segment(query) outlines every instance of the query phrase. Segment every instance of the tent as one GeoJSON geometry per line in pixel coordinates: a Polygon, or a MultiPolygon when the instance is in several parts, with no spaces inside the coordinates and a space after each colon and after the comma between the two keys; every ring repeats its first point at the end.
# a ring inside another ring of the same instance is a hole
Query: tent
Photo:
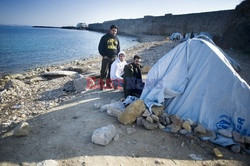
{"type": "MultiPolygon", "coordinates": [[[[171,115],[177,115],[183,119],[187,119],[189,118],[196,123],[200,123],[209,130],[216,131],[220,129],[231,129],[236,131],[243,135],[250,136],[250,120],[248,119],[250,114],[250,87],[239,75],[234,69],[225,55],[216,45],[209,41],[201,38],[193,38],[181,43],[160,59],[151,69],[148,74],[144,89],[141,95],[141,98],[150,109],[154,105],[165,105],[166,107],[165,112],[171,115]]],[[[216,139],[214,142],[224,146],[234,144],[233,138],[225,138],[218,134],[216,139]]]]}

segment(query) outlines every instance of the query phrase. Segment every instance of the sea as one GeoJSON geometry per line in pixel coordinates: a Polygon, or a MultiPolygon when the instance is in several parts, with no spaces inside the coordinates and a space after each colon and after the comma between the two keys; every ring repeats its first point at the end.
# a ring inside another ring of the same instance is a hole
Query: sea
{"type": "MultiPolygon", "coordinates": [[[[84,30],[77,30],[54,28],[37,28],[30,26],[0,26],[0,76],[7,74],[11,74],[24,72],[37,67],[41,67],[62,64],[71,61],[85,59],[100,56],[98,52],[98,45],[100,40],[104,33],[102,33],[84,30]]],[[[121,50],[134,46],[138,43],[134,37],[119,35],[118,33],[118,37],[120,41],[121,50]]]]}

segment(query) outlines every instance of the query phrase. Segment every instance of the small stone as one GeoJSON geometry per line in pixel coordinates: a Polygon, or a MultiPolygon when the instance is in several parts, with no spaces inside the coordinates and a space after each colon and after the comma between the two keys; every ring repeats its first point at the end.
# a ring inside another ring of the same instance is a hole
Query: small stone
{"type": "Polygon", "coordinates": [[[169,125],[171,122],[170,117],[165,117],[166,125],[169,125]]]}
{"type": "Polygon", "coordinates": [[[130,134],[135,132],[137,131],[133,128],[127,128],[127,134],[130,134]]]}
{"type": "Polygon", "coordinates": [[[199,133],[198,131],[197,135],[203,140],[210,140],[211,141],[216,139],[216,133],[214,131],[206,130],[205,129],[205,134],[203,133],[199,133]]]}
{"type": "Polygon", "coordinates": [[[14,130],[14,135],[17,136],[25,136],[29,134],[30,130],[30,125],[26,122],[21,122],[14,130]]]}
{"type": "Polygon", "coordinates": [[[159,123],[158,124],[159,129],[165,129],[165,126],[159,123]]]}
{"type": "Polygon", "coordinates": [[[198,125],[195,129],[194,127],[194,132],[197,133],[201,133],[205,134],[206,133],[206,129],[200,124],[198,124],[198,125]]]}
{"type": "Polygon", "coordinates": [[[193,154],[189,154],[189,157],[194,160],[198,161],[202,161],[203,160],[201,156],[193,154]]]}
{"type": "Polygon", "coordinates": [[[164,162],[157,160],[155,160],[155,164],[159,165],[164,164],[164,162]]]}
{"type": "Polygon", "coordinates": [[[173,124],[181,126],[182,122],[182,119],[177,115],[172,115],[174,116],[170,116],[172,117],[170,118],[173,124]]]}
{"type": "Polygon", "coordinates": [[[149,117],[151,114],[148,109],[145,109],[144,113],[141,115],[144,117],[149,117]]]}
{"type": "Polygon", "coordinates": [[[152,113],[151,117],[155,122],[159,122],[159,117],[153,114],[152,113]]]}
{"type": "Polygon", "coordinates": [[[95,111],[96,110],[101,108],[101,104],[99,103],[95,103],[94,106],[95,111]]]}
{"type": "Polygon", "coordinates": [[[149,115],[146,119],[148,122],[153,123],[153,120],[149,115]]]}
{"type": "Polygon", "coordinates": [[[96,129],[93,133],[91,140],[93,143],[101,145],[105,145],[109,144],[109,143],[113,138],[116,134],[116,130],[114,125],[110,125],[96,129]]]}
{"type": "Polygon", "coordinates": [[[194,122],[189,118],[184,121],[188,121],[191,126],[195,125],[194,124],[194,122]]]}
{"type": "Polygon", "coordinates": [[[36,165],[39,166],[59,166],[58,162],[54,160],[46,160],[41,162],[40,162],[36,165]]]}
{"type": "Polygon", "coordinates": [[[239,153],[241,149],[239,144],[236,144],[231,146],[231,150],[236,153],[239,153]]]}
{"type": "Polygon", "coordinates": [[[115,142],[116,140],[116,143],[119,138],[119,134],[116,134],[113,139],[114,139],[115,142]]]}
{"type": "Polygon", "coordinates": [[[187,135],[189,132],[190,134],[190,132],[184,129],[180,129],[182,130],[179,130],[179,133],[183,135],[187,135]]]}
{"type": "Polygon", "coordinates": [[[161,116],[166,117],[171,117],[171,116],[164,112],[161,116]]]}
{"type": "Polygon", "coordinates": [[[103,105],[102,107],[101,105],[100,112],[106,112],[107,110],[107,105],[103,105]]]}
{"type": "Polygon", "coordinates": [[[157,148],[162,149],[166,149],[168,147],[161,145],[157,148]]]}
{"type": "Polygon", "coordinates": [[[22,105],[14,105],[16,106],[12,106],[11,109],[21,109],[22,107],[22,105]]]}
{"type": "Polygon", "coordinates": [[[154,106],[151,108],[153,113],[158,117],[163,114],[164,108],[163,106],[154,106]]]}
{"type": "Polygon", "coordinates": [[[188,122],[187,120],[182,123],[182,127],[189,132],[193,131],[192,130],[189,120],[188,122]]]}
{"type": "Polygon", "coordinates": [[[219,158],[223,157],[222,153],[221,152],[218,148],[214,148],[213,150],[215,155],[217,155],[215,156],[219,158]]]}
{"type": "Polygon", "coordinates": [[[160,116],[159,120],[163,125],[167,125],[166,118],[167,117],[160,116]]]}
{"type": "Polygon", "coordinates": [[[250,136],[244,136],[244,142],[248,144],[250,144],[250,136]]]}
{"type": "Polygon", "coordinates": [[[235,131],[232,132],[233,138],[235,142],[244,143],[244,137],[241,135],[239,135],[241,134],[235,131]]]}
{"type": "Polygon", "coordinates": [[[153,130],[158,128],[158,125],[154,123],[151,123],[144,119],[142,119],[143,126],[147,129],[149,130],[153,130]]]}
{"type": "Polygon", "coordinates": [[[177,133],[181,128],[182,127],[178,125],[171,123],[173,124],[171,124],[166,127],[166,131],[173,133],[177,133]]]}
{"type": "Polygon", "coordinates": [[[137,141],[132,141],[132,145],[133,143],[134,145],[137,144],[137,141]]]}
{"type": "Polygon", "coordinates": [[[142,126],[143,125],[142,121],[143,117],[139,116],[141,117],[139,117],[136,119],[136,123],[138,126],[142,126]]]}

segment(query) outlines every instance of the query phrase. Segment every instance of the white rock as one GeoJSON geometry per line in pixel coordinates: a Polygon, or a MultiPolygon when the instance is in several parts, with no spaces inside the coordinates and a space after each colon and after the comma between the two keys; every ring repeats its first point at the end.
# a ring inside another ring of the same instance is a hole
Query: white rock
{"type": "Polygon", "coordinates": [[[95,111],[96,110],[101,108],[101,104],[99,103],[95,103],[94,106],[95,111]]]}
{"type": "Polygon", "coordinates": [[[135,132],[137,131],[133,128],[127,128],[127,134],[130,134],[135,132]]]}
{"type": "Polygon", "coordinates": [[[93,133],[91,140],[93,143],[101,145],[105,145],[109,144],[109,143],[113,138],[116,134],[116,130],[114,125],[110,125],[96,129],[93,133]]]}
{"type": "Polygon", "coordinates": [[[107,105],[103,105],[102,107],[101,105],[100,112],[106,112],[107,110],[107,105]]]}
{"type": "Polygon", "coordinates": [[[113,116],[114,117],[118,117],[122,112],[123,111],[115,108],[109,107],[107,107],[107,115],[113,116]]]}
{"type": "Polygon", "coordinates": [[[43,161],[38,163],[37,166],[59,166],[58,162],[54,160],[45,160],[43,161]]]}
{"type": "Polygon", "coordinates": [[[145,109],[144,113],[141,115],[144,117],[149,117],[151,114],[148,109],[145,109]]]}
{"type": "Polygon", "coordinates": [[[189,157],[194,160],[198,161],[202,161],[202,157],[198,155],[193,154],[189,154],[189,157]]]}

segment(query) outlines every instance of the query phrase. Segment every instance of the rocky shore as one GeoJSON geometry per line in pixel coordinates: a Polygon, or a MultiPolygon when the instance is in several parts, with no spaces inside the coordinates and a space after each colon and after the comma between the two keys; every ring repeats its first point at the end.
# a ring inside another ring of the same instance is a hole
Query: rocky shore
{"type": "MultiPolygon", "coordinates": [[[[100,105],[104,105],[113,100],[119,101],[123,96],[121,90],[105,90],[107,91],[93,90],[87,91],[80,93],[76,91],[73,83],[79,74],[86,76],[98,76],[101,65],[101,57],[91,59],[74,61],[59,66],[43,67],[27,72],[21,74],[7,75],[0,78],[0,129],[1,137],[0,146],[4,146],[4,140],[13,135],[12,129],[17,126],[19,122],[26,121],[30,121],[34,128],[42,128],[50,123],[64,126],[64,120],[58,118],[72,116],[73,121],[82,116],[84,125],[88,119],[83,117],[83,114],[90,114],[91,124],[98,119],[96,126],[92,126],[87,129],[88,134],[94,130],[101,122],[106,123],[110,121],[120,128],[120,130],[128,130],[121,124],[118,125],[117,121],[109,118],[100,120],[101,115],[96,112],[88,110],[94,110],[94,105],[92,101],[94,99],[98,100],[100,105]],[[71,105],[71,109],[72,113],[66,112],[62,114],[54,112],[67,106],[71,105]],[[59,74],[45,74],[60,71],[59,74]],[[78,109],[72,108],[76,105],[79,105],[78,109]],[[86,105],[83,104],[88,101],[91,101],[86,105]],[[57,119],[57,123],[52,120],[57,119]],[[83,111],[78,113],[79,109],[83,111]]],[[[125,50],[127,57],[127,62],[131,62],[134,55],[141,55],[143,65],[153,66],[157,61],[179,43],[166,40],[166,38],[161,36],[139,36],[140,43],[132,47],[125,50]]],[[[33,162],[41,161],[42,158],[47,159],[57,158],[62,165],[75,164],[79,162],[71,158],[66,161],[65,157],[72,157],[71,152],[65,152],[65,156],[60,157],[56,154],[50,155],[47,151],[45,157],[30,157],[27,151],[23,157],[19,156],[21,153],[18,149],[16,153],[11,155],[15,156],[12,160],[14,163],[33,162]]],[[[223,50],[241,64],[241,75],[249,84],[250,80],[250,58],[232,50],[223,50]]],[[[186,149],[180,154],[189,153],[187,148],[191,148],[193,144],[197,144],[196,151],[204,155],[207,153],[209,148],[216,146],[209,143],[206,145],[193,137],[192,145],[188,145],[186,149]]],[[[143,152],[140,152],[141,156],[147,157],[155,156],[163,150],[169,149],[158,142],[159,144],[151,143],[158,147],[163,146],[157,149],[155,153],[153,149],[145,147],[143,152]]],[[[243,158],[243,166],[247,159],[245,156],[243,157],[238,154],[234,156],[234,154],[223,149],[223,152],[227,159],[232,160],[236,158],[232,163],[223,161],[224,164],[239,164],[240,159],[243,158]]],[[[85,155],[84,158],[78,158],[78,160],[91,161],[85,157],[91,154],[93,150],[98,150],[98,148],[91,149],[92,145],[87,144],[88,150],[79,150],[80,155],[85,155]]],[[[165,139],[162,133],[157,136],[151,133],[145,134],[140,131],[137,132],[147,137],[151,141],[159,137],[158,141],[165,139]]],[[[138,145],[139,143],[140,135],[124,139],[125,144],[131,144],[138,145]]],[[[36,144],[33,146],[21,147],[21,151],[26,150],[30,150],[35,153],[34,146],[42,148],[44,145],[36,144]]],[[[131,148],[126,150],[133,156],[127,161],[139,163],[142,161],[132,159],[137,155],[131,152],[131,148]]],[[[37,136],[32,139],[33,141],[38,137],[41,139],[48,136],[39,134],[43,129],[36,130],[32,133],[38,132],[37,136]]],[[[187,138],[180,138],[182,149],[185,141],[190,144],[187,138]]],[[[172,151],[178,143],[167,144],[172,151]]],[[[158,160],[153,164],[169,163],[165,161],[158,160]]],[[[222,164],[219,162],[215,161],[211,161],[205,164],[222,164]]],[[[111,158],[108,163],[115,163],[114,160],[119,160],[111,158]]],[[[109,147],[108,153],[115,154],[109,147]]],[[[169,136],[174,139],[179,138],[179,136],[169,136]]],[[[11,154],[12,150],[8,150],[7,154],[11,154]]],[[[15,140],[9,140],[10,145],[15,140]]],[[[74,141],[69,143],[74,147],[74,141]]],[[[212,158],[211,155],[206,158],[210,160],[212,158]]],[[[160,156],[168,155],[163,152],[160,156]]],[[[126,159],[119,159],[126,163],[126,159]]],[[[103,151],[96,154],[105,154],[103,151]]],[[[152,163],[147,158],[147,163],[152,163]]],[[[97,161],[104,159],[99,157],[97,161]]],[[[50,132],[49,128],[44,131],[50,132]]],[[[50,149],[53,145],[46,147],[50,149]]],[[[201,162],[196,165],[203,165],[201,162]]],[[[80,126],[76,129],[72,128],[72,130],[77,130],[80,126]]],[[[144,147],[144,144],[138,147],[144,147]]],[[[125,145],[121,146],[126,149],[125,145]]],[[[61,133],[59,137],[64,134],[61,133]]],[[[120,155],[127,155],[122,153],[120,155]]],[[[60,152],[65,151],[57,150],[60,152]]]]}
{"type": "MultiPolygon", "coordinates": [[[[0,78],[0,116],[1,132],[5,132],[10,127],[21,121],[24,121],[40,114],[48,112],[52,108],[74,97],[77,92],[74,90],[73,81],[77,74],[97,76],[99,73],[101,65],[101,57],[84,60],[77,60],[58,66],[42,67],[20,74],[6,75],[0,78]],[[52,72],[53,71],[72,71],[77,72],[70,75],[55,74],[50,76],[42,76],[46,73],[52,72]]],[[[135,54],[140,54],[143,58],[143,64],[152,66],[159,58],[161,56],[175,46],[178,43],[167,43],[163,37],[155,36],[140,36],[139,38],[140,44],[126,50],[127,55],[127,60],[130,61],[135,54]],[[167,47],[161,46],[161,49],[154,48],[163,44],[168,46],[167,47]]]]}

